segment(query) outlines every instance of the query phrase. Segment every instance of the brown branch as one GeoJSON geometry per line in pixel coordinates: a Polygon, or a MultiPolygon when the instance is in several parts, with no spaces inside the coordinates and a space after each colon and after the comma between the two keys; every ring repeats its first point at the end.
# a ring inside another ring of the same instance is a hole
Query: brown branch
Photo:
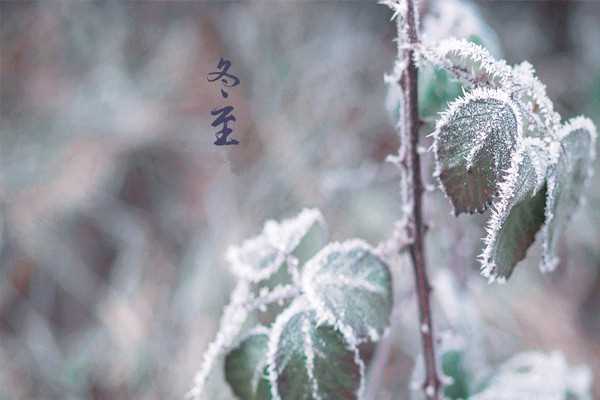
{"type": "Polygon", "coordinates": [[[414,0],[407,0],[406,30],[408,45],[403,55],[408,64],[402,74],[400,84],[403,90],[404,98],[404,128],[402,132],[401,145],[404,146],[405,164],[409,173],[409,183],[408,187],[410,200],[408,214],[407,233],[412,240],[409,246],[409,251],[414,271],[416,288],[418,301],[420,325],[419,329],[421,336],[426,376],[423,389],[427,399],[432,400],[439,400],[440,382],[437,372],[435,355],[430,297],[431,287],[427,276],[424,247],[424,225],[422,219],[422,204],[423,184],[421,176],[421,164],[418,150],[419,136],[419,122],[417,80],[418,74],[413,55],[413,48],[418,42],[417,26],[418,26],[414,0]]]}

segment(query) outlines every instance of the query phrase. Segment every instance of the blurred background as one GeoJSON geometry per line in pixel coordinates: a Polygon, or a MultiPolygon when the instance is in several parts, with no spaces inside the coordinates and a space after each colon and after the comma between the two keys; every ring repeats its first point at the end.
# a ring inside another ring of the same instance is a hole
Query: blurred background
{"type": "MultiPolygon", "coordinates": [[[[399,145],[386,105],[384,74],[393,70],[396,31],[388,8],[369,2],[221,2],[181,1],[82,2],[72,1],[0,1],[0,399],[180,399],[190,388],[234,283],[223,256],[227,247],[259,232],[265,219],[294,216],[304,206],[321,208],[334,241],[361,236],[374,245],[389,237],[400,214],[397,170],[385,160],[399,145]],[[236,146],[215,146],[212,109],[228,104],[234,107],[233,137],[241,142],[236,146]],[[206,80],[222,56],[231,61],[230,71],[242,81],[223,100],[219,86],[206,80]]],[[[588,364],[595,379],[595,399],[600,397],[600,171],[587,192],[587,203],[577,212],[561,244],[562,263],[553,274],[541,274],[537,268],[541,245],[537,241],[506,286],[490,285],[479,274],[477,260],[486,216],[450,217],[450,206],[438,190],[427,195],[425,212],[431,228],[427,240],[428,259],[434,286],[437,330],[458,330],[471,344],[476,337],[480,354],[492,366],[523,350],[562,351],[570,365],[588,364]]],[[[423,2],[425,38],[478,35],[489,49],[512,64],[530,60],[564,119],[583,113],[600,122],[600,2],[534,1],[432,1],[423,2]]],[[[401,262],[393,266],[400,303],[391,351],[378,398],[406,398],[419,342],[410,267],[401,262]]],[[[221,399],[233,398],[218,376],[211,383],[221,399]]],[[[429,146],[430,125],[423,128],[423,146],[429,146]]],[[[431,172],[431,154],[425,154],[426,174],[431,172]]]]}

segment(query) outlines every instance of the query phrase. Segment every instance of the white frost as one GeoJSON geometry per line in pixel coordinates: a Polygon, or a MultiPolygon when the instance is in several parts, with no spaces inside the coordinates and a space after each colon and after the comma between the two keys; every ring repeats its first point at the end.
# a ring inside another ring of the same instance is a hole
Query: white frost
{"type": "Polygon", "coordinates": [[[271,389],[271,394],[274,400],[281,400],[278,387],[279,372],[277,368],[277,354],[281,338],[286,325],[296,314],[303,312],[309,309],[309,305],[305,297],[299,297],[277,317],[271,329],[271,333],[269,339],[267,354],[267,360],[268,372],[271,389]]]}
{"type": "Polygon", "coordinates": [[[280,222],[270,220],[265,223],[262,233],[255,237],[248,239],[238,246],[232,246],[227,250],[226,259],[230,264],[232,272],[240,278],[253,282],[258,282],[268,278],[277,271],[299,244],[303,238],[313,226],[318,225],[325,230],[325,221],[320,211],[316,209],[304,209],[295,217],[284,220],[280,222]]]}
{"type": "Polygon", "coordinates": [[[329,273],[326,271],[331,254],[338,254],[342,255],[356,250],[377,257],[373,248],[362,240],[353,239],[340,243],[331,243],[324,248],[305,265],[302,280],[302,288],[313,309],[316,311],[318,322],[332,325],[343,334],[347,342],[354,346],[366,339],[377,340],[382,334],[374,327],[364,326],[366,337],[359,337],[351,326],[340,320],[344,318],[343,312],[336,314],[331,306],[325,303],[325,294],[330,293],[335,287],[346,288],[354,288],[359,289],[382,296],[388,295],[385,289],[370,282],[366,279],[366,275],[370,273],[370,269],[364,268],[364,272],[351,276],[333,272],[329,273]]]}
{"type": "MultiPolygon", "coordinates": [[[[547,195],[545,213],[545,222],[542,229],[543,239],[543,253],[540,268],[541,272],[548,272],[554,270],[560,261],[557,256],[553,254],[549,241],[550,231],[554,219],[553,210],[557,200],[556,195],[558,174],[554,170],[547,178],[547,195]]],[[[596,146],[597,132],[594,123],[589,119],[582,116],[578,116],[570,120],[562,126],[556,135],[556,142],[553,143],[553,162],[557,165],[561,150],[560,141],[576,130],[582,130],[589,133],[591,144],[589,150],[590,160],[585,181],[584,188],[588,186],[593,173],[593,164],[596,154],[596,146]]],[[[558,229],[561,227],[556,227],[553,229],[558,229]]]]}
{"type": "Polygon", "coordinates": [[[543,184],[546,174],[550,157],[546,155],[547,153],[545,144],[541,139],[528,137],[522,143],[513,156],[509,169],[505,172],[505,176],[499,187],[499,197],[491,209],[491,215],[486,225],[486,230],[487,234],[483,241],[485,246],[483,251],[479,258],[481,262],[481,271],[482,275],[488,278],[490,283],[495,281],[502,282],[504,277],[498,276],[493,254],[501,228],[507,219],[512,208],[519,199],[514,199],[518,189],[519,175],[521,171],[522,164],[526,156],[531,162],[534,168],[536,185],[533,189],[532,196],[538,191],[543,184]]]}
{"type": "Polygon", "coordinates": [[[243,306],[250,296],[250,290],[248,282],[240,281],[232,293],[230,303],[225,309],[219,325],[219,330],[216,337],[205,352],[202,365],[195,378],[194,386],[186,397],[196,400],[200,400],[205,399],[204,387],[211,371],[215,363],[225,350],[231,347],[248,315],[247,309],[243,306]]]}
{"type": "MultiPolygon", "coordinates": [[[[451,122],[455,116],[471,102],[482,101],[490,99],[496,100],[509,106],[517,122],[517,130],[515,138],[515,142],[516,148],[519,148],[523,133],[522,119],[520,110],[505,91],[496,89],[476,88],[475,89],[450,103],[447,109],[441,115],[432,134],[434,141],[432,148],[435,154],[436,163],[434,175],[439,178],[442,171],[442,164],[439,158],[439,150],[440,136],[442,132],[451,122]]],[[[478,152],[481,151],[491,132],[491,129],[481,129],[473,147],[466,158],[467,168],[471,166],[478,152]]],[[[449,197],[440,179],[439,181],[440,187],[446,197],[449,197]]],[[[508,152],[511,150],[507,148],[501,150],[508,152]]]]}

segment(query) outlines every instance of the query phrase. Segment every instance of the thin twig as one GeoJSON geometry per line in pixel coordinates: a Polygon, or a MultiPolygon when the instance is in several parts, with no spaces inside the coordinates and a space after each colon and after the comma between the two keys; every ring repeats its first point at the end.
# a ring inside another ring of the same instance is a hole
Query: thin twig
{"type": "Polygon", "coordinates": [[[421,167],[418,149],[419,135],[419,124],[417,84],[418,74],[413,55],[414,47],[418,42],[418,18],[414,0],[407,0],[407,11],[405,23],[406,39],[409,45],[404,52],[404,58],[407,62],[407,66],[402,74],[400,82],[404,95],[404,129],[402,129],[401,145],[405,147],[405,158],[404,163],[409,173],[409,186],[410,196],[407,229],[408,235],[413,239],[409,245],[409,251],[414,271],[419,311],[420,330],[426,374],[426,378],[423,387],[426,398],[430,400],[439,400],[440,380],[437,373],[430,300],[431,287],[427,276],[424,247],[424,227],[422,219],[422,203],[423,185],[421,175],[421,167]]]}

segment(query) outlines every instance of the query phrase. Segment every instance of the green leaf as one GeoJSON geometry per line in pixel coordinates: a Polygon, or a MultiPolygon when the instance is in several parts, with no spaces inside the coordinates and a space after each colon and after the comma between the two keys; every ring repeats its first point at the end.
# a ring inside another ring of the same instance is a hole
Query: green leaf
{"type": "Polygon", "coordinates": [[[271,383],[273,398],[289,400],[350,400],[359,399],[363,389],[364,365],[359,356],[357,348],[346,341],[344,335],[331,325],[318,324],[315,312],[304,298],[300,298],[278,317],[273,327],[269,343],[268,358],[269,378],[271,383]]]}
{"type": "Polygon", "coordinates": [[[424,65],[419,71],[419,82],[418,91],[419,107],[420,115],[425,118],[434,116],[444,108],[446,104],[460,96],[462,87],[459,81],[454,78],[445,70],[429,65],[424,65]]]}
{"type": "Polygon", "coordinates": [[[584,187],[591,175],[591,167],[595,154],[595,148],[596,130],[594,125],[588,118],[578,117],[571,120],[563,127],[559,133],[560,146],[557,146],[558,159],[555,165],[551,168],[548,179],[548,187],[545,212],[546,220],[544,227],[544,249],[541,270],[546,271],[553,270],[559,262],[556,252],[556,247],[561,231],[567,224],[579,204],[584,187]]]}
{"type": "Polygon", "coordinates": [[[449,38],[437,41],[434,45],[426,45],[418,52],[418,57],[432,64],[445,69],[460,81],[464,85],[468,87],[480,87],[484,86],[493,88],[508,87],[513,76],[512,70],[503,59],[499,61],[492,56],[488,50],[479,45],[464,39],[449,38]]]}
{"type": "Polygon", "coordinates": [[[443,392],[445,397],[452,400],[466,399],[470,396],[469,383],[472,378],[467,370],[464,360],[464,352],[457,350],[453,350],[443,353],[441,359],[441,368],[445,376],[451,378],[452,382],[444,386],[443,392]]]}
{"type": "Polygon", "coordinates": [[[434,149],[436,157],[436,173],[443,189],[453,205],[456,215],[465,212],[484,211],[498,192],[503,172],[509,168],[512,157],[517,148],[522,136],[522,130],[520,113],[507,94],[499,90],[476,89],[464,97],[452,103],[448,110],[438,122],[434,134],[434,149]]]}
{"type": "Polygon", "coordinates": [[[519,150],[515,154],[505,179],[501,185],[499,199],[492,211],[492,214],[487,226],[487,237],[483,240],[486,245],[480,258],[482,263],[482,274],[492,281],[496,280],[503,281],[510,277],[517,263],[525,258],[526,252],[535,239],[535,235],[544,223],[544,211],[546,187],[544,183],[548,162],[547,150],[542,140],[534,138],[526,138],[519,150]]]}
{"type": "MultiPolygon", "coordinates": [[[[458,79],[445,69],[428,64],[420,66],[419,73],[418,88],[419,110],[421,116],[425,118],[434,116],[438,113],[450,102],[459,97],[462,92],[463,86],[458,79]]],[[[470,42],[478,45],[489,50],[490,48],[495,50],[499,54],[499,45],[494,39],[493,35],[480,35],[472,34],[466,39],[470,42]]],[[[481,19],[472,14],[471,18],[481,19]]],[[[482,23],[484,21],[477,21],[482,23]]]]}
{"type": "Polygon", "coordinates": [[[280,223],[272,220],[266,222],[262,234],[245,241],[239,246],[233,246],[228,249],[226,257],[230,263],[233,273],[240,278],[252,282],[260,282],[266,280],[282,269],[291,255],[298,261],[304,261],[324,244],[326,236],[326,230],[324,221],[320,211],[313,209],[305,209],[296,217],[284,220],[280,223]]]}
{"type": "Polygon", "coordinates": [[[320,318],[336,326],[346,334],[359,342],[366,339],[377,341],[388,325],[393,303],[392,294],[391,274],[387,265],[375,254],[370,246],[360,240],[353,240],[342,243],[332,243],[326,247],[307,263],[302,279],[302,286],[311,304],[317,311],[320,318]]]}
{"type": "Polygon", "coordinates": [[[261,327],[251,333],[234,349],[228,353],[225,359],[225,378],[235,395],[242,400],[267,400],[271,399],[271,391],[267,373],[266,363],[266,359],[269,337],[267,328],[261,327]]]}

